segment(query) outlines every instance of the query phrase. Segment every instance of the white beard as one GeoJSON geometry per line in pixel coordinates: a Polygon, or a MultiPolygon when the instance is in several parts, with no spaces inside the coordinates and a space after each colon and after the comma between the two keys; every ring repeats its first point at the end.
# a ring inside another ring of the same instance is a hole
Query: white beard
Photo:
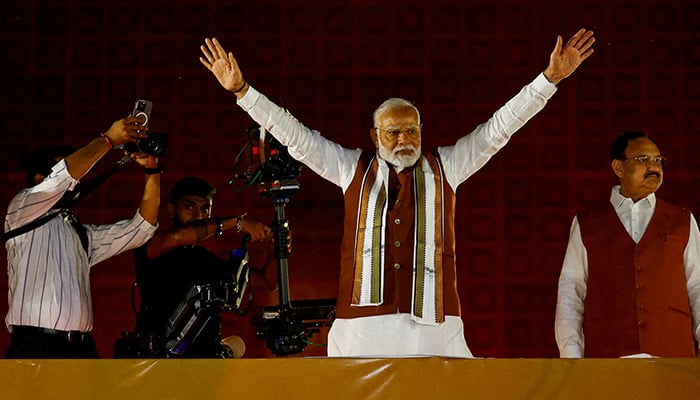
{"type": "Polygon", "coordinates": [[[378,150],[380,157],[395,166],[402,168],[406,168],[414,165],[420,157],[421,153],[420,148],[416,149],[413,145],[398,146],[394,148],[393,152],[388,149],[381,143],[381,139],[379,139],[379,145],[378,150]],[[413,152],[409,154],[398,154],[399,151],[412,150],[413,152]]]}

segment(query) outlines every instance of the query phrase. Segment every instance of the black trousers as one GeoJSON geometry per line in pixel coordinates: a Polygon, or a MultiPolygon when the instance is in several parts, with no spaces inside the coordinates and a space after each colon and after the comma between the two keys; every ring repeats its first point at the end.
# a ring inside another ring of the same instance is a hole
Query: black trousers
{"type": "Polygon", "coordinates": [[[97,358],[99,357],[95,343],[90,333],[59,331],[41,328],[25,326],[12,326],[11,341],[5,358],[63,358],[70,359],[97,358]]]}

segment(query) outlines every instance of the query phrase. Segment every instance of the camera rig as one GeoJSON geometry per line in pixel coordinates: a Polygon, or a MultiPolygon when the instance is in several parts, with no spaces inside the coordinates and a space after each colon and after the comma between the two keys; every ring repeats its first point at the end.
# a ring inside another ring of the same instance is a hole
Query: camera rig
{"type": "MultiPolygon", "coordinates": [[[[114,358],[188,358],[192,357],[221,358],[234,358],[234,351],[224,344],[212,342],[209,320],[218,319],[221,311],[233,311],[239,314],[244,314],[248,311],[247,306],[242,305],[249,284],[250,270],[248,266],[248,244],[251,236],[246,234],[241,241],[240,247],[233,250],[224,273],[219,281],[215,283],[192,286],[168,319],[163,333],[153,333],[146,329],[133,332],[122,332],[121,337],[116,340],[114,346],[114,358]],[[202,351],[201,343],[205,343],[206,351],[202,351]],[[205,331],[209,332],[201,335],[205,331]]],[[[132,288],[132,303],[134,299],[134,288],[132,288]]],[[[132,304],[135,313],[137,307],[132,304]]]]}
{"type": "MultiPolygon", "coordinates": [[[[230,262],[233,269],[222,277],[221,281],[216,284],[196,285],[192,287],[168,320],[165,338],[165,352],[170,357],[177,357],[185,355],[189,346],[195,342],[209,320],[223,310],[243,313],[241,306],[244,294],[249,284],[248,254],[247,249],[250,239],[250,235],[245,235],[242,240],[240,249],[236,249],[232,252],[230,262]]],[[[230,358],[226,348],[222,345],[219,354],[222,358],[230,358]]]]}
{"type": "Polygon", "coordinates": [[[248,142],[239,155],[247,148],[249,152],[249,168],[241,176],[248,186],[256,185],[261,196],[272,199],[275,215],[275,219],[271,227],[274,234],[275,256],[278,262],[279,306],[261,307],[259,314],[251,320],[256,327],[256,336],[265,341],[267,349],[279,356],[301,353],[309,342],[308,339],[323,326],[330,326],[335,315],[335,299],[327,299],[291,301],[289,291],[288,262],[289,253],[288,249],[289,223],[285,215],[285,206],[289,203],[291,198],[300,188],[298,180],[303,165],[290,156],[286,147],[265,131],[264,127],[254,126],[247,129],[248,142]]]}

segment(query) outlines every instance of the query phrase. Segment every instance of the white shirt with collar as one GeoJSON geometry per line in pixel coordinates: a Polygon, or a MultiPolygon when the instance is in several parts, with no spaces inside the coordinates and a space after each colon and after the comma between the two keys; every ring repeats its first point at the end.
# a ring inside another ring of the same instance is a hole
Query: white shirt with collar
{"type": "MultiPolygon", "coordinates": [[[[555,334],[561,358],[584,358],[585,341],[583,330],[584,305],[586,296],[588,271],[587,252],[583,243],[579,224],[575,216],[571,226],[569,240],[560,276],[555,321],[555,334]]],[[[610,201],[623,226],[635,243],[639,242],[648,226],[654,212],[656,204],[655,193],[635,202],[620,193],[620,186],[616,185],[611,190],[610,201]]],[[[700,233],[695,217],[691,213],[689,239],[683,254],[688,292],[693,322],[695,338],[700,338],[700,233]]]]}
{"type": "MultiPolygon", "coordinates": [[[[8,273],[8,302],[9,308],[5,321],[9,329],[14,325],[40,327],[60,330],[90,332],[93,326],[93,313],[89,272],[91,267],[111,257],[142,245],[151,238],[157,227],[145,220],[138,209],[133,218],[106,225],[84,225],[89,244],[85,251],[76,231],[71,224],[59,216],[32,230],[10,239],[6,242],[8,273]]],[[[61,160],[44,181],[17,194],[8,205],[4,228],[6,232],[24,225],[48,213],[65,192],[73,189],[79,182],[69,174],[65,160],[61,160]]]]}

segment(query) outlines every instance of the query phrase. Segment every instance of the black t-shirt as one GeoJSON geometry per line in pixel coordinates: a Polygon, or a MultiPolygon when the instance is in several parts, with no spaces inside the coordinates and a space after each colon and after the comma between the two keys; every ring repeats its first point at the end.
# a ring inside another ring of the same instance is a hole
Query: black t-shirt
{"type": "MultiPolygon", "coordinates": [[[[222,259],[203,247],[190,245],[174,249],[149,261],[146,254],[146,245],[135,250],[135,261],[136,275],[140,296],[140,304],[136,327],[136,332],[144,336],[150,335],[165,340],[168,320],[183,301],[192,287],[196,285],[219,285],[226,274],[232,272],[232,264],[222,259]]],[[[217,356],[211,353],[216,349],[220,340],[221,319],[218,310],[212,310],[206,314],[210,319],[187,352],[191,356],[217,356]]]]}

